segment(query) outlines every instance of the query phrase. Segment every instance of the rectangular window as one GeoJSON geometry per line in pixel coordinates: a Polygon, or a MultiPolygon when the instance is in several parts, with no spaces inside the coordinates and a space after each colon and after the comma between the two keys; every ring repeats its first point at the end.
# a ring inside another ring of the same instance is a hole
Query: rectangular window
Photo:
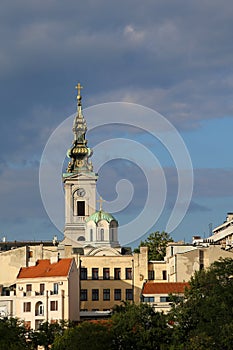
{"type": "Polygon", "coordinates": [[[26,312],[31,312],[31,302],[24,302],[23,305],[23,311],[26,312]]]}
{"type": "Polygon", "coordinates": [[[132,280],[132,268],[126,268],[125,271],[125,279],[130,280],[132,280]]]}
{"type": "Polygon", "coordinates": [[[126,300],[133,300],[133,290],[131,289],[126,289],[126,300]]]}
{"type": "Polygon", "coordinates": [[[85,201],[78,201],[77,204],[77,215],[80,216],[85,216],[85,201]]]}
{"type": "Polygon", "coordinates": [[[200,270],[204,269],[204,252],[205,251],[201,250],[199,252],[199,258],[200,270]]]}
{"type": "Polygon", "coordinates": [[[44,314],[44,306],[41,302],[41,304],[37,306],[37,309],[35,313],[37,315],[43,316],[44,314]]]}
{"type": "Polygon", "coordinates": [[[108,268],[103,268],[103,279],[106,280],[110,279],[110,269],[108,268]]]}
{"type": "Polygon", "coordinates": [[[103,300],[108,301],[110,300],[110,289],[103,289],[103,300]]]}
{"type": "Polygon", "coordinates": [[[163,280],[167,280],[167,272],[168,271],[164,270],[162,272],[162,278],[163,280]]]}
{"type": "Polygon", "coordinates": [[[58,301],[50,301],[50,310],[53,311],[57,311],[58,309],[58,301]]]}
{"type": "Polygon", "coordinates": [[[154,280],[154,270],[149,270],[148,273],[148,279],[150,280],[154,280]]]}
{"type": "Polygon", "coordinates": [[[40,295],[44,295],[45,288],[45,284],[43,283],[41,284],[40,285],[40,295]]]}
{"type": "Polygon", "coordinates": [[[120,280],[121,278],[121,268],[114,268],[114,279],[116,280],[120,280]]]}
{"type": "Polygon", "coordinates": [[[80,298],[81,301],[87,301],[87,289],[81,289],[80,298]]]}
{"type": "Polygon", "coordinates": [[[114,289],[114,300],[121,300],[122,299],[121,296],[121,289],[114,289]]]}
{"type": "Polygon", "coordinates": [[[170,300],[171,302],[170,297],[166,296],[162,296],[161,298],[160,296],[160,302],[170,302],[170,300]]]}
{"type": "Polygon", "coordinates": [[[81,280],[87,280],[87,268],[81,268],[81,280]]]}
{"type": "Polygon", "coordinates": [[[99,269],[97,268],[92,268],[92,279],[94,280],[98,280],[99,278],[99,269]]]}
{"type": "Polygon", "coordinates": [[[26,284],[26,292],[31,292],[32,290],[32,284],[26,284]]]}
{"type": "Polygon", "coordinates": [[[99,299],[99,290],[97,289],[92,289],[92,301],[98,301],[99,299]]]}
{"type": "Polygon", "coordinates": [[[154,297],[143,297],[143,302],[148,302],[149,303],[154,302],[154,297]]]}
{"type": "Polygon", "coordinates": [[[58,294],[58,290],[59,286],[58,288],[58,283],[54,283],[53,286],[53,294],[58,294]]]}

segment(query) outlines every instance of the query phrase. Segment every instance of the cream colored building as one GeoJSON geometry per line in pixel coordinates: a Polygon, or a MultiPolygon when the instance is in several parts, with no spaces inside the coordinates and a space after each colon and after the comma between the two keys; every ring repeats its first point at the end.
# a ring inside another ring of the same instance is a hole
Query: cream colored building
{"type": "Polygon", "coordinates": [[[15,288],[11,291],[9,296],[0,296],[0,313],[1,317],[16,317],[24,321],[26,326],[33,329],[37,329],[41,323],[46,321],[51,322],[55,322],[61,320],[71,320],[78,321],[80,317],[79,314],[79,276],[77,267],[74,259],[62,259],[52,258],[50,259],[38,260],[34,266],[26,267],[22,267],[19,272],[16,281],[15,288]]]}
{"type": "Polygon", "coordinates": [[[233,258],[233,251],[227,251],[219,245],[209,244],[204,243],[202,244],[196,245],[180,243],[169,243],[167,250],[166,258],[167,268],[167,277],[169,282],[188,282],[195,272],[208,267],[215,261],[221,258],[233,258]]]}
{"type": "Polygon", "coordinates": [[[82,318],[95,317],[104,313],[102,312],[110,312],[114,305],[119,305],[122,300],[139,303],[143,282],[148,278],[148,261],[147,248],[142,247],[139,253],[131,255],[109,254],[109,251],[103,249],[93,256],[82,256],[80,262],[81,280],[80,303],[80,313],[82,318]]]}
{"type": "Polygon", "coordinates": [[[54,256],[56,258],[58,249],[56,245],[46,245],[42,243],[37,245],[27,245],[5,251],[0,251],[0,263],[1,267],[0,272],[0,285],[8,288],[16,283],[16,279],[20,268],[23,267],[27,267],[35,264],[37,260],[45,259],[49,259],[54,256]]]}

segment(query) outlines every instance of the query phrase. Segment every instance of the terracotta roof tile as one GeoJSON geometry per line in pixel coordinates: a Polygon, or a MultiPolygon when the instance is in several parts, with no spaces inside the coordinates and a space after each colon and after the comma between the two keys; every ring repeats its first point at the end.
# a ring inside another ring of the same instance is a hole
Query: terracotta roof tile
{"type": "Polygon", "coordinates": [[[37,262],[35,266],[27,267],[23,267],[21,268],[17,277],[18,279],[23,278],[29,278],[46,277],[67,276],[69,272],[71,264],[73,259],[69,258],[70,259],[62,259],[55,263],[51,263],[49,259],[39,260],[37,262]]]}
{"type": "Polygon", "coordinates": [[[144,284],[142,293],[143,295],[148,294],[161,294],[180,293],[184,293],[185,288],[189,286],[189,283],[183,282],[168,282],[160,283],[152,282],[148,282],[144,284]]]}

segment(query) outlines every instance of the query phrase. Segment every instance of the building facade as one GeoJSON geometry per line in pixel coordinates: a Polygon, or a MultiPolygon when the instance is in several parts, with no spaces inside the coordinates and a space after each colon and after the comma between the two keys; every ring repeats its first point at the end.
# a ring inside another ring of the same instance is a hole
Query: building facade
{"type": "Polygon", "coordinates": [[[79,310],[79,273],[74,259],[59,259],[55,257],[50,259],[38,260],[34,266],[26,267],[22,267],[18,274],[14,290],[10,291],[9,295],[0,297],[0,311],[1,317],[16,317],[24,321],[25,325],[29,328],[38,329],[39,325],[46,321],[52,323],[61,320],[70,320],[77,321],[80,319],[79,310]]]}

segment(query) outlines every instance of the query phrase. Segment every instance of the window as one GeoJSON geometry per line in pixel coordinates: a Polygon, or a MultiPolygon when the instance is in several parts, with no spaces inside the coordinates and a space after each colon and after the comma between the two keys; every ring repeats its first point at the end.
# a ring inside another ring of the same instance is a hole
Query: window
{"type": "Polygon", "coordinates": [[[53,286],[53,294],[58,294],[58,283],[54,283],[53,286]]]}
{"type": "Polygon", "coordinates": [[[167,280],[167,272],[168,271],[164,270],[162,272],[162,278],[163,280],[167,280]]]}
{"type": "Polygon", "coordinates": [[[126,300],[133,300],[133,290],[131,289],[126,289],[126,300]]]}
{"type": "Polygon", "coordinates": [[[85,216],[85,201],[78,201],[77,204],[77,215],[80,216],[85,216]]]}
{"type": "Polygon", "coordinates": [[[57,300],[55,301],[50,301],[50,310],[53,311],[57,311],[58,309],[58,301],[57,300]]]}
{"type": "Polygon", "coordinates": [[[23,305],[23,312],[31,312],[31,302],[24,302],[23,305]]]}
{"type": "Polygon", "coordinates": [[[150,280],[154,280],[154,270],[149,270],[148,273],[148,279],[150,280]]]}
{"type": "Polygon", "coordinates": [[[81,301],[87,301],[87,289],[81,289],[80,298],[81,301]]]}
{"type": "Polygon", "coordinates": [[[121,300],[121,289],[114,289],[114,300],[121,300]]]}
{"type": "Polygon", "coordinates": [[[120,280],[121,278],[121,268],[114,268],[114,279],[116,280],[120,280]]]}
{"type": "Polygon", "coordinates": [[[92,301],[98,301],[99,299],[99,290],[97,289],[92,289],[92,301]]]}
{"type": "Polygon", "coordinates": [[[103,241],[104,241],[104,230],[102,227],[100,230],[100,240],[103,241]]]}
{"type": "Polygon", "coordinates": [[[45,284],[43,283],[44,284],[40,284],[40,295],[44,295],[45,288],[45,284]]]}
{"type": "Polygon", "coordinates": [[[143,302],[148,302],[149,303],[154,302],[154,297],[143,297],[143,302]]]}
{"type": "Polygon", "coordinates": [[[100,310],[96,308],[93,308],[91,311],[95,312],[100,310]]]}
{"type": "Polygon", "coordinates": [[[104,289],[103,292],[103,300],[107,301],[110,300],[110,289],[104,289]]]}
{"type": "Polygon", "coordinates": [[[125,279],[130,280],[132,280],[132,268],[126,268],[125,271],[125,279]]]}
{"type": "Polygon", "coordinates": [[[161,298],[160,296],[160,302],[170,302],[171,301],[170,297],[166,296],[162,296],[161,298]]]}
{"type": "Polygon", "coordinates": [[[85,267],[81,268],[81,280],[87,280],[87,268],[83,268],[85,267]]]}
{"type": "Polygon", "coordinates": [[[44,306],[42,302],[40,301],[36,303],[35,306],[35,316],[43,316],[44,314],[44,306]]]}
{"type": "Polygon", "coordinates": [[[44,307],[42,303],[41,302],[38,306],[38,315],[43,316],[44,314],[44,307]]]}
{"type": "Polygon", "coordinates": [[[78,237],[77,241],[85,241],[85,237],[83,236],[79,236],[81,237],[78,237]]]}
{"type": "Polygon", "coordinates": [[[204,269],[204,252],[205,251],[201,250],[199,252],[199,261],[200,267],[199,265],[200,270],[204,269]]]}
{"type": "Polygon", "coordinates": [[[99,269],[97,268],[92,268],[92,279],[94,280],[98,280],[99,276],[99,269]]]}
{"type": "Polygon", "coordinates": [[[103,279],[106,280],[110,279],[110,269],[108,268],[103,268],[103,279]]]}
{"type": "Polygon", "coordinates": [[[111,228],[110,231],[111,234],[110,239],[112,241],[114,241],[114,228],[111,228]]]}
{"type": "Polygon", "coordinates": [[[93,241],[93,229],[90,229],[90,241],[93,241]]]}
{"type": "Polygon", "coordinates": [[[26,287],[26,292],[31,292],[32,290],[32,284],[27,284],[26,287]]]}

